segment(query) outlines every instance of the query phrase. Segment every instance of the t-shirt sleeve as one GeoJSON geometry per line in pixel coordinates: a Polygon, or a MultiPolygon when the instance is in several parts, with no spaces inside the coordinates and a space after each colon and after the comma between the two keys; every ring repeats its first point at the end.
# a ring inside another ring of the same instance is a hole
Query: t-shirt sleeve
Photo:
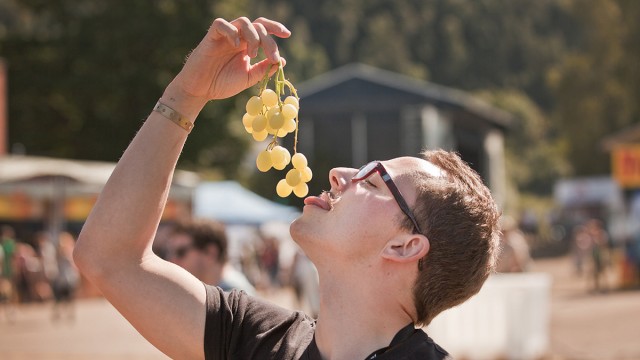
{"type": "Polygon", "coordinates": [[[237,359],[296,358],[297,354],[305,349],[312,340],[315,322],[301,312],[296,312],[282,308],[266,301],[237,290],[226,292],[219,288],[205,284],[207,296],[204,342],[205,360],[237,359]]]}

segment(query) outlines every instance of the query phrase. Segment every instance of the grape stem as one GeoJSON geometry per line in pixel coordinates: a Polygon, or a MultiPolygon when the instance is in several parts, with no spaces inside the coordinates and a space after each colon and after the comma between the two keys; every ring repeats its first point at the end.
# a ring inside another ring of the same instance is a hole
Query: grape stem
{"type": "MultiPolygon", "coordinates": [[[[281,97],[285,92],[285,85],[288,89],[290,94],[294,96],[299,102],[299,98],[296,90],[292,83],[285,78],[282,60],[280,60],[277,71],[274,78],[274,87],[277,95],[279,108],[282,110],[283,103],[281,97]]],[[[259,97],[267,87],[270,79],[269,73],[272,68],[268,68],[261,82],[259,90],[259,97]]],[[[298,131],[299,127],[299,117],[297,114],[295,119],[296,123],[296,127],[294,135],[294,142],[293,146],[294,154],[297,154],[298,131]]],[[[277,137],[277,131],[271,142],[267,146],[267,150],[271,150],[278,144],[277,137]]]]}

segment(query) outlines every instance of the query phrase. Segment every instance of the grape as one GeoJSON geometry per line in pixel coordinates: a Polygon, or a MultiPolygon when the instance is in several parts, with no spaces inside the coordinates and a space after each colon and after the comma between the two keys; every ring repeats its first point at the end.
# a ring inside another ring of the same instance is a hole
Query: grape
{"type": "Polygon", "coordinates": [[[261,132],[266,129],[267,124],[267,120],[265,116],[261,115],[258,115],[253,118],[252,127],[253,131],[256,132],[261,132]]]}
{"type": "Polygon", "coordinates": [[[307,165],[301,172],[301,180],[306,183],[310,181],[312,178],[312,171],[307,165]]]}
{"type": "Polygon", "coordinates": [[[271,135],[275,135],[278,131],[278,129],[274,129],[269,123],[270,122],[267,122],[265,130],[271,135]]]}
{"type": "Polygon", "coordinates": [[[285,120],[284,124],[282,128],[283,132],[288,133],[295,131],[296,127],[296,121],[293,119],[288,119],[290,120],[285,120]]]}
{"type": "Polygon", "coordinates": [[[286,181],[285,179],[281,179],[278,183],[276,187],[276,191],[278,195],[279,196],[284,198],[290,195],[293,189],[286,181]]]}
{"type": "Polygon", "coordinates": [[[273,167],[277,169],[277,170],[281,170],[285,168],[288,164],[290,160],[290,156],[288,150],[281,146],[275,146],[271,151],[271,158],[273,163],[273,167]]]}
{"type": "Polygon", "coordinates": [[[281,112],[276,112],[269,120],[269,124],[272,128],[276,129],[280,129],[284,124],[285,122],[285,118],[281,112]]]}
{"type": "Polygon", "coordinates": [[[306,168],[308,163],[306,157],[301,153],[295,153],[291,159],[293,167],[298,170],[302,170],[306,168]]]}
{"type": "Polygon", "coordinates": [[[265,114],[265,115],[268,121],[270,119],[277,113],[280,112],[280,108],[276,106],[277,107],[273,107],[269,108],[265,114]]]}
{"type": "Polygon", "coordinates": [[[296,109],[299,109],[299,102],[297,98],[293,96],[289,96],[285,99],[284,104],[290,104],[294,105],[296,109]]]}
{"type": "Polygon", "coordinates": [[[247,102],[246,106],[246,110],[249,115],[255,116],[259,114],[262,110],[263,103],[262,102],[261,98],[257,96],[252,96],[247,102]]]}
{"type": "Polygon", "coordinates": [[[298,110],[294,105],[290,104],[285,104],[282,108],[281,112],[283,115],[285,119],[293,119],[297,116],[298,112],[298,110]]]}
{"type": "Polygon", "coordinates": [[[272,163],[270,151],[266,150],[264,150],[258,154],[256,161],[257,168],[262,172],[266,172],[267,171],[272,167],[272,163]]]}
{"type": "Polygon", "coordinates": [[[254,133],[253,132],[253,129],[250,127],[244,127],[246,131],[250,134],[254,133]]]}
{"type": "Polygon", "coordinates": [[[270,89],[265,89],[260,96],[265,106],[269,107],[273,107],[277,105],[278,103],[278,97],[275,91],[274,91],[270,89]]]}
{"type": "Polygon", "coordinates": [[[247,113],[246,112],[243,116],[242,121],[244,126],[247,127],[252,127],[252,124],[254,116],[251,115],[247,113]]]}
{"type": "Polygon", "coordinates": [[[266,130],[260,131],[262,132],[253,131],[252,135],[255,141],[262,141],[266,139],[269,134],[268,133],[266,130]]]}
{"type": "Polygon", "coordinates": [[[300,183],[301,181],[301,174],[299,170],[295,169],[292,169],[287,172],[286,179],[287,183],[291,186],[294,187],[300,183]]]}
{"type": "Polygon", "coordinates": [[[293,190],[294,194],[298,197],[301,198],[305,197],[308,193],[309,189],[307,184],[303,182],[302,182],[293,188],[293,190]]]}

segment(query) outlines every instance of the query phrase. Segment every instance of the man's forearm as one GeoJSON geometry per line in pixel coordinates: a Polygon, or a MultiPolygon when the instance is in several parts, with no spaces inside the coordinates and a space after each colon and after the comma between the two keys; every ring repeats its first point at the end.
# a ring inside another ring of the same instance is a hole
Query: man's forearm
{"type": "MultiPolygon", "coordinates": [[[[146,253],[150,253],[151,245],[167,199],[175,166],[187,136],[187,132],[157,112],[152,112],[120,160],[99,198],[84,226],[75,251],[76,260],[84,271],[103,270],[110,266],[119,266],[119,261],[134,261],[139,263],[146,253]]],[[[168,90],[160,100],[193,121],[206,101],[187,99],[168,90]]]]}

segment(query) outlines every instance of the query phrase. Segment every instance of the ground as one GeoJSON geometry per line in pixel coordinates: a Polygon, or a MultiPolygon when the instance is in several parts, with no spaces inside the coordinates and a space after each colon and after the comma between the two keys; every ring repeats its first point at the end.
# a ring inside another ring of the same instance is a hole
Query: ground
{"type": "MultiPolygon", "coordinates": [[[[605,360],[640,359],[640,290],[623,291],[591,292],[587,280],[575,278],[569,257],[535,261],[534,271],[548,272],[553,278],[550,324],[550,347],[546,359],[554,360],[575,359],[601,359],[605,360]]],[[[164,355],[154,348],[143,338],[104,300],[100,298],[78,300],[76,308],[75,321],[63,317],[53,322],[51,304],[24,305],[14,309],[12,322],[7,319],[5,311],[0,310],[0,353],[3,360],[40,359],[44,360],[63,359],[119,359],[167,359],[164,355]]],[[[292,293],[289,289],[265,294],[269,298],[286,306],[293,306],[292,293]]]]}

